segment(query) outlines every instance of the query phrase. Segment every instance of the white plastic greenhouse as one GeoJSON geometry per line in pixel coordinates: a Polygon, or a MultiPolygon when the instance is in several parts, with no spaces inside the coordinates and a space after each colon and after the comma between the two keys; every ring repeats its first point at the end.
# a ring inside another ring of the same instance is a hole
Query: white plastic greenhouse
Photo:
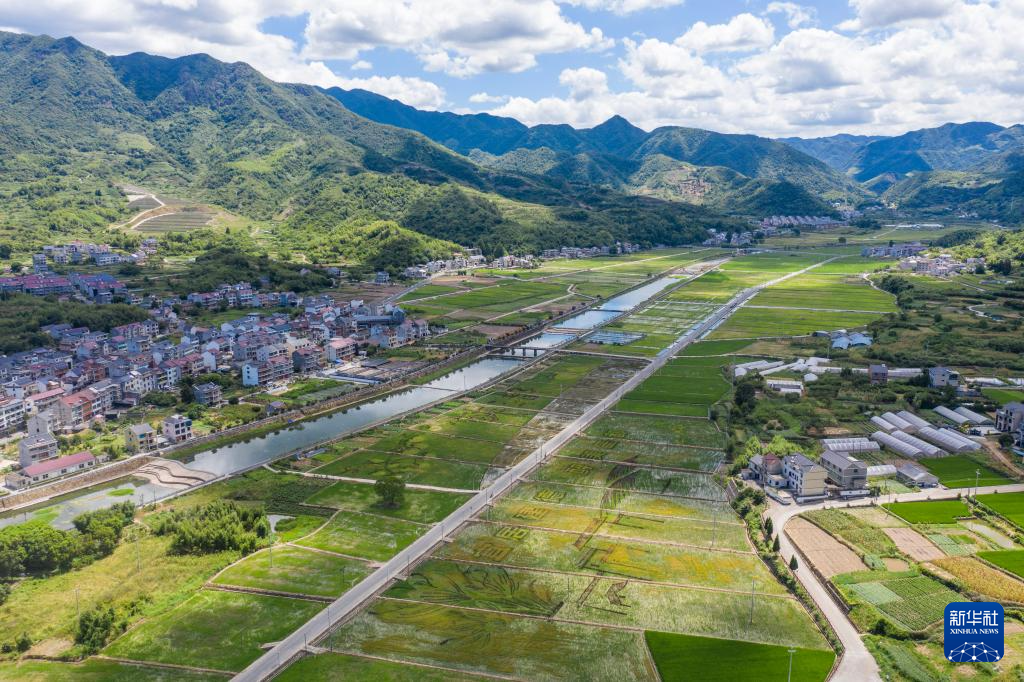
{"type": "Polygon", "coordinates": [[[894,437],[889,434],[882,431],[877,431],[872,434],[871,438],[888,449],[907,457],[916,458],[921,457],[924,453],[919,449],[894,437]]]}
{"type": "Polygon", "coordinates": [[[884,419],[880,416],[874,416],[869,420],[882,430],[886,432],[890,432],[897,429],[894,425],[884,419]]]}
{"type": "Polygon", "coordinates": [[[923,452],[928,457],[940,457],[949,453],[936,446],[912,435],[899,431],[894,431],[891,435],[895,438],[916,448],[923,452]]]}
{"type": "Polygon", "coordinates": [[[906,410],[902,410],[896,414],[912,425],[916,430],[932,426],[929,422],[915,414],[912,413],[906,410]]]}
{"type": "Polygon", "coordinates": [[[935,413],[959,425],[971,422],[968,418],[944,406],[939,406],[933,409],[935,413]]]}
{"type": "Polygon", "coordinates": [[[859,452],[873,452],[881,450],[879,445],[865,437],[852,437],[850,438],[840,438],[822,439],[822,444],[825,449],[850,453],[859,452]]]}

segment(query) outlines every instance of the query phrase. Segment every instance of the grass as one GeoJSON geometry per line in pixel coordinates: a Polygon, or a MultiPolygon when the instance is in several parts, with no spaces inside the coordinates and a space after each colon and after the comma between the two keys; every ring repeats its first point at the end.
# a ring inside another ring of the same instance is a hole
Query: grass
{"type": "Polygon", "coordinates": [[[184,600],[220,569],[238,557],[237,553],[229,552],[201,556],[168,554],[169,538],[145,536],[136,547],[134,542],[122,542],[112,554],[77,570],[46,577],[24,579],[14,585],[10,596],[0,608],[0,628],[12,637],[25,631],[35,641],[53,637],[70,638],[76,627],[78,609],[87,610],[99,605],[123,606],[135,601],[141,608],[140,616],[148,617],[162,613],[184,600]]]}
{"type": "Polygon", "coordinates": [[[645,631],[645,640],[663,682],[673,682],[693,679],[696,671],[703,682],[757,682],[768,679],[786,679],[801,682],[819,682],[827,679],[835,659],[834,652],[810,649],[797,649],[790,659],[788,647],[715,639],[670,633],[645,631]]]}
{"type": "Polygon", "coordinates": [[[1024,390],[1014,390],[995,388],[983,388],[982,392],[984,396],[1002,405],[1005,405],[1012,402],[1024,402],[1024,390]]]}
{"type": "Polygon", "coordinates": [[[395,476],[408,483],[435,485],[463,489],[475,489],[479,487],[487,468],[484,464],[475,464],[418,456],[365,450],[358,452],[316,469],[316,473],[357,478],[377,480],[386,476],[395,476]]]}
{"type": "Polygon", "coordinates": [[[719,341],[703,341],[689,345],[680,352],[679,357],[700,356],[709,356],[736,353],[744,349],[751,344],[746,340],[721,340],[719,341]]]}
{"type": "Polygon", "coordinates": [[[322,490],[308,500],[309,504],[315,504],[348,511],[362,511],[420,523],[435,523],[446,517],[469,499],[469,495],[426,490],[406,489],[404,493],[404,504],[395,510],[377,507],[377,496],[371,485],[339,481],[329,487],[322,490]]]}
{"type": "Polygon", "coordinates": [[[1024,528],[1024,493],[1001,493],[999,494],[993,494],[981,495],[977,497],[977,501],[993,510],[1019,527],[1024,528]]]}
{"type": "Polygon", "coordinates": [[[1008,477],[964,455],[954,455],[947,457],[922,459],[919,463],[931,473],[937,476],[942,484],[949,488],[966,488],[976,486],[992,486],[1012,482],[1008,477]],[[980,471],[980,477],[976,479],[976,471],[980,471]]]}
{"type": "Polygon", "coordinates": [[[220,585],[246,587],[270,591],[329,597],[337,597],[368,575],[372,571],[367,564],[346,558],[293,546],[282,545],[269,550],[258,552],[231,566],[217,576],[214,582],[220,585]]]}
{"type": "Polygon", "coordinates": [[[204,590],[174,610],[160,617],[148,620],[121,636],[105,649],[104,653],[112,657],[186,665],[229,671],[240,671],[262,654],[262,645],[282,639],[323,608],[323,604],[280,597],[204,590]]]}
{"type": "Polygon", "coordinates": [[[282,682],[311,682],[342,679],[351,682],[479,682],[480,677],[460,673],[455,671],[435,669],[349,655],[334,653],[323,653],[301,658],[273,679],[282,682]]]}
{"type": "Polygon", "coordinates": [[[936,500],[930,501],[891,503],[882,505],[888,510],[911,524],[955,524],[958,518],[972,516],[971,512],[966,503],[960,500],[936,500]]]}
{"type": "Polygon", "coordinates": [[[37,682],[178,682],[224,680],[223,676],[179,669],[174,670],[92,658],[79,663],[69,663],[41,660],[28,660],[0,663],[0,681],[37,682]]]}
{"type": "Polygon", "coordinates": [[[400,520],[373,515],[350,512],[339,512],[327,525],[312,536],[299,540],[297,544],[311,548],[324,550],[349,556],[384,562],[410,544],[428,530],[427,526],[400,520]]]}
{"type": "Polygon", "coordinates": [[[422,431],[397,429],[390,432],[384,431],[385,435],[372,446],[373,450],[411,455],[421,455],[472,463],[489,464],[502,450],[505,442],[459,437],[422,431]]]}

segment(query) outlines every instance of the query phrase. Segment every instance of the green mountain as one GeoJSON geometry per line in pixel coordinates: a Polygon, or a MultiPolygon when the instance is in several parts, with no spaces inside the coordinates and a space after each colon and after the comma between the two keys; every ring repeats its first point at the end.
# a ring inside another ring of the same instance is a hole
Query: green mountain
{"type": "Polygon", "coordinates": [[[325,91],[355,112],[379,122],[414,130],[491,168],[537,175],[572,182],[582,182],[673,201],[701,204],[739,214],[758,209],[757,204],[744,203],[746,184],[718,171],[707,174],[701,182],[714,185],[722,177],[725,183],[710,190],[711,202],[684,187],[680,192],[673,192],[674,180],[659,183],[658,192],[650,192],[636,182],[634,174],[650,175],[648,161],[654,157],[657,166],[672,177],[690,174],[693,167],[719,168],[739,174],[767,192],[778,212],[795,213],[812,206],[822,213],[832,209],[808,196],[842,199],[863,197],[866,193],[853,182],[822,162],[784,143],[750,135],[730,135],[692,128],[662,127],[649,133],[616,116],[591,129],[576,129],[567,125],[541,125],[528,127],[514,120],[484,114],[470,115],[421,111],[397,101],[365,91],[333,88],[325,91]],[[807,194],[797,197],[789,187],[795,185],[807,194]],[[788,197],[800,199],[792,205],[786,203],[788,197]]]}
{"type": "MultiPolygon", "coordinates": [[[[130,215],[118,184],[129,183],[172,195],[221,207],[260,224],[252,234],[238,230],[215,238],[205,229],[174,237],[175,243],[208,245],[217,240],[284,253],[300,253],[317,262],[353,261],[391,267],[452,252],[456,242],[493,251],[604,243],[610,238],[680,245],[704,238],[706,227],[729,227],[736,223],[706,209],[651,198],[631,196],[602,187],[482,166],[415,132],[369,121],[315,87],[272,82],[244,63],[226,64],[203,54],[171,59],[138,53],[121,57],[110,57],[75,40],[0,32],[0,238],[19,254],[70,236],[112,237],[107,226],[130,215]]],[[[117,234],[118,239],[131,241],[137,234],[117,234]]]]}
{"type": "Polygon", "coordinates": [[[978,170],[998,163],[1003,156],[1024,151],[1024,126],[1005,127],[985,122],[971,122],[962,124],[949,123],[939,127],[914,131],[891,137],[875,137],[842,135],[813,139],[787,138],[780,140],[827,163],[837,170],[848,173],[861,182],[868,182],[880,176],[903,177],[909,173],[929,171],[963,171],[978,170]]]}

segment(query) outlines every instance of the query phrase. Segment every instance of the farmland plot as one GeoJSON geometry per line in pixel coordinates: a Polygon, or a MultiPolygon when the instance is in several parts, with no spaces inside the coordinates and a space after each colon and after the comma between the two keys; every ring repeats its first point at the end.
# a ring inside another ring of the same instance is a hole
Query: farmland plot
{"type": "Polygon", "coordinates": [[[820,635],[807,620],[799,605],[792,598],[760,596],[755,599],[753,620],[750,616],[750,595],[689,589],[608,578],[561,574],[514,568],[432,560],[420,566],[407,580],[398,582],[385,593],[385,597],[469,608],[490,609],[507,613],[614,626],[665,630],[759,642],[797,642],[810,647],[821,647],[823,642],[820,635]]]}
{"type": "Polygon", "coordinates": [[[607,438],[578,437],[566,446],[559,450],[559,456],[579,459],[646,464],[670,468],[689,469],[703,471],[713,471],[724,457],[723,453],[702,448],[633,442],[607,438]]]}
{"type": "Polygon", "coordinates": [[[504,499],[490,510],[485,517],[488,521],[544,529],[595,534],[605,536],[657,541],[670,541],[689,545],[745,551],[750,549],[744,527],[728,516],[708,521],[689,518],[648,515],[542,503],[535,501],[504,499]]]}
{"type": "Polygon", "coordinates": [[[550,569],[693,586],[705,586],[744,591],[754,590],[768,594],[784,593],[783,589],[754,554],[706,550],[677,546],[601,538],[585,533],[564,533],[485,523],[474,523],[438,552],[439,557],[458,560],[505,564],[522,568],[550,569]]]}
{"type": "Polygon", "coordinates": [[[589,462],[557,457],[531,475],[533,479],[571,484],[640,491],[670,496],[691,497],[716,501],[725,501],[724,491],[710,475],[687,472],[681,472],[620,463],[589,462]]]}
{"type": "Polygon", "coordinates": [[[816,526],[798,517],[793,519],[787,524],[785,532],[818,571],[827,578],[839,574],[860,571],[868,569],[857,554],[816,526]]]}
{"type": "Polygon", "coordinates": [[[942,619],[945,606],[950,602],[959,601],[961,596],[935,580],[924,575],[884,574],[890,576],[879,580],[877,571],[837,576],[835,580],[840,589],[871,605],[900,625],[912,631],[920,630],[942,619]]]}
{"type": "Polygon", "coordinates": [[[547,503],[664,516],[674,516],[712,521],[723,518],[736,518],[728,504],[691,498],[670,497],[624,490],[603,490],[599,488],[573,486],[552,483],[526,481],[515,487],[509,494],[510,499],[529,500],[547,503]]]}
{"type": "Polygon", "coordinates": [[[664,443],[672,445],[691,445],[712,448],[722,448],[725,444],[725,437],[712,422],[702,419],[695,419],[645,415],[629,415],[612,413],[602,417],[584,433],[589,436],[601,438],[614,438],[653,443],[664,443]]]}

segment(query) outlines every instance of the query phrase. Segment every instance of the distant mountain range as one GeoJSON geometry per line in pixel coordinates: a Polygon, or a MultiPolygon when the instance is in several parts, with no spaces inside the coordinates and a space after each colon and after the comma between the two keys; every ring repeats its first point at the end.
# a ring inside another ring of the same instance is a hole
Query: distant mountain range
{"type": "MultiPolygon", "coordinates": [[[[0,239],[20,254],[66,237],[103,234],[107,225],[127,216],[126,203],[116,186],[124,182],[222,207],[258,223],[258,245],[282,252],[300,251],[318,262],[359,261],[374,267],[396,266],[450,253],[457,243],[495,253],[570,245],[606,244],[617,239],[652,244],[680,244],[703,240],[707,228],[738,229],[743,222],[701,207],[618,191],[608,187],[483,166],[415,132],[369,121],[312,86],[274,83],[244,63],[226,64],[203,54],[171,59],[139,53],[113,58],[74,40],[0,32],[0,239]]],[[[182,249],[214,237],[201,231],[194,235],[174,236],[182,249]]],[[[251,230],[234,230],[229,240],[247,241],[251,230]]]]}
{"type": "Polygon", "coordinates": [[[863,203],[879,200],[925,208],[963,205],[1004,220],[1018,214],[1023,158],[1021,129],[984,124],[951,125],[892,138],[844,136],[814,140],[779,140],[668,126],[647,132],[617,116],[589,130],[563,125],[526,126],[510,118],[421,111],[373,93],[272,82],[244,63],[226,64],[203,54],[171,59],[141,53],[111,57],[74,40],[0,32],[0,241],[20,254],[67,237],[132,238],[106,229],[130,214],[118,186],[127,183],[225,208],[247,220],[240,229],[167,236],[182,253],[225,241],[286,254],[297,250],[313,262],[360,262],[369,267],[394,267],[450,252],[456,244],[480,247],[490,254],[625,240],[650,244],[680,244],[703,240],[708,228],[741,229],[748,218],[774,214],[821,214],[831,212],[830,200],[863,203]]]}
{"type": "Polygon", "coordinates": [[[591,129],[577,129],[565,124],[527,126],[514,119],[482,114],[467,115],[419,110],[369,91],[332,88],[324,90],[352,111],[374,121],[417,131],[487,167],[598,185],[629,193],[709,206],[720,210],[757,215],[772,213],[830,213],[826,199],[858,200],[867,195],[856,183],[818,159],[780,142],[751,135],[730,135],[705,130],[668,126],[647,133],[618,115],[591,129]]]}
{"type": "Polygon", "coordinates": [[[846,173],[890,204],[906,208],[942,210],[957,208],[991,218],[1019,223],[1024,217],[1020,188],[1024,183],[1024,125],[1005,127],[984,121],[959,124],[950,123],[936,128],[919,130],[892,137],[869,137],[845,135],[812,139],[788,138],[780,140],[830,165],[833,169],[846,173]]]}

